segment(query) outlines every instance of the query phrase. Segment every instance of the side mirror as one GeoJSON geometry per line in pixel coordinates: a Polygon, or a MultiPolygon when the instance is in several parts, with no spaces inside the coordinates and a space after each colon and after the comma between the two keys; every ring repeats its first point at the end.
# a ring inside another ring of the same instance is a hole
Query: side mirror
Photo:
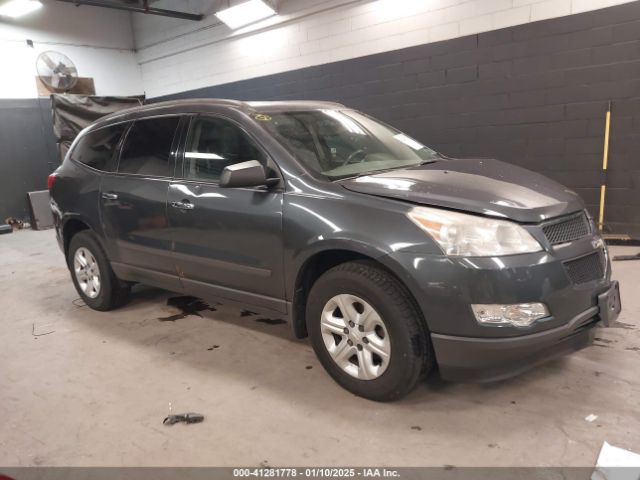
{"type": "Polygon", "coordinates": [[[267,179],[264,168],[257,160],[250,160],[225,167],[220,177],[219,186],[225,188],[237,188],[258,186],[262,186],[272,184],[271,179],[267,179]]]}

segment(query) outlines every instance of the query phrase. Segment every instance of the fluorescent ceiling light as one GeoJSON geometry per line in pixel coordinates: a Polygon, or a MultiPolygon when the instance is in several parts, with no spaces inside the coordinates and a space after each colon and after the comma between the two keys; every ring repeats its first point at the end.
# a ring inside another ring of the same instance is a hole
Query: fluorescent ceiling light
{"type": "Polygon", "coordinates": [[[236,29],[263,19],[267,18],[276,14],[276,11],[262,0],[250,0],[229,8],[219,11],[215,14],[219,19],[232,29],[236,29]]]}
{"type": "Polygon", "coordinates": [[[0,16],[4,16],[13,18],[17,18],[32,12],[42,7],[41,1],[37,0],[12,0],[0,5],[0,16]]]}

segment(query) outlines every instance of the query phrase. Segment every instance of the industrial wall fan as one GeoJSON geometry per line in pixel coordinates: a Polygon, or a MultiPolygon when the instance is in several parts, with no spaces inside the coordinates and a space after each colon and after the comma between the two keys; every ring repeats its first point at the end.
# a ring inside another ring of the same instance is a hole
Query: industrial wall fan
{"type": "Polygon", "coordinates": [[[74,87],[78,79],[77,69],[69,58],[63,54],[55,51],[44,51],[37,57],[36,66],[38,75],[40,79],[49,89],[57,91],[69,91],[74,87]]]}

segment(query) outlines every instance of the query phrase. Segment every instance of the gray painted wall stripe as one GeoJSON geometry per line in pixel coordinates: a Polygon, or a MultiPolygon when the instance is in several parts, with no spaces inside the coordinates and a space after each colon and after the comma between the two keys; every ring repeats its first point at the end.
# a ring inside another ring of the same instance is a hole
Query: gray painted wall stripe
{"type": "Polygon", "coordinates": [[[604,133],[604,117],[608,100],[613,100],[611,141],[605,223],[610,232],[640,234],[640,1],[590,12],[532,23],[440,42],[180,93],[154,100],[203,97],[215,97],[245,100],[308,99],[337,101],[378,117],[398,127],[420,141],[450,155],[494,157],[543,173],[578,191],[586,201],[592,213],[597,214],[604,133]]]}

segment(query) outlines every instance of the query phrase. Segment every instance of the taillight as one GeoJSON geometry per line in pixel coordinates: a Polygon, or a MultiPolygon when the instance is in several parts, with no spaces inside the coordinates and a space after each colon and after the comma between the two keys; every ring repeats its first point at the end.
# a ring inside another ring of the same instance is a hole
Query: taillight
{"type": "Polygon", "coordinates": [[[58,177],[57,176],[55,173],[53,173],[48,176],[47,183],[48,190],[52,190],[51,189],[55,182],[58,177]]]}

